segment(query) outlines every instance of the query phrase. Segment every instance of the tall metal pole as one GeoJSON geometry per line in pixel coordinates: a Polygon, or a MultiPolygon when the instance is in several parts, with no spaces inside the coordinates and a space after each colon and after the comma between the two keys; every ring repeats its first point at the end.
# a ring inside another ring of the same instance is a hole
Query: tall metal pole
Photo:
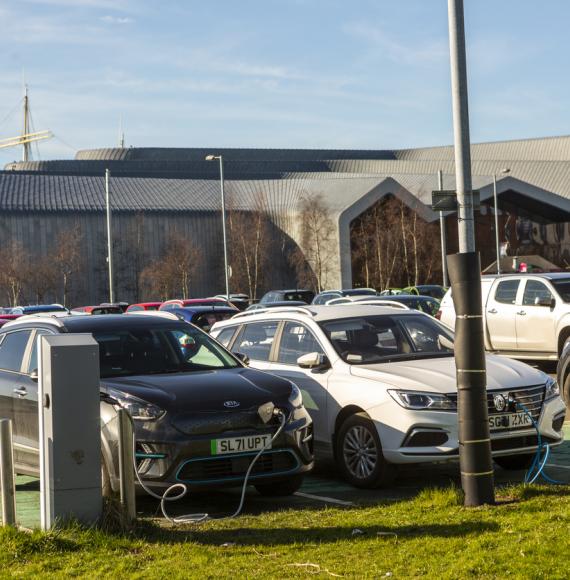
{"type": "Polygon", "coordinates": [[[107,257],[108,267],[109,289],[109,302],[114,303],[114,289],[113,276],[112,243],[111,220],[110,197],[110,169],[105,169],[105,188],[106,210],[107,243],[107,257]]]}
{"type": "Polygon", "coordinates": [[[499,231],[498,206],[497,197],[497,187],[496,174],[493,174],[493,185],[494,207],[495,236],[496,254],[496,264],[497,274],[501,274],[500,261],[500,254],[499,231]]]}
{"type": "MultiPolygon", "coordinates": [[[[442,210],[439,213],[441,243],[442,276],[442,280],[443,286],[447,288],[449,284],[447,269],[447,264],[446,259],[447,255],[446,228],[445,220],[442,210]]],[[[443,191],[443,174],[442,170],[438,170],[438,187],[440,191],[443,191]]]]}
{"type": "Polygon", "coordinates": [[[463,0],[448,0],[451,74],[458,215],[459,253],[449,257],[448,264],[453,291],[452,295],[456,313],[455,355],[458,395],[459,456],[462,486],[465,496],[464,502],[466,506],[476,506],[494,502],[494,486],[487,402],[484,341],[482,313],[480,259],[475,247],[474,215],[471,170],[465,42],[463,0]]]}
{"type": "Polygon", "coordinates": [[[12,421],[9,419],[0,419],[0,488],[2,525],[7,526],[12,526],[16,525],[16,513],[13,456],[12,427],[12,421]]]}
{"type": "Polygon", "coordinates": [[[227,244],[227,238],[226,215],[225,196],[224,185],[223,162],[222,154],[219,156],[220,172],[220,181],[221,195],[222,215],[223,239],[224,258],[224,262],[225,284],[227,301],[230,302],[229,277],[228,257],[227,244]]]}
{"type": "MultiPolygon", "coordinates": [[[[24,85],[23,117],[23,135],[24,137],[30,133],[29,125],[29,102],[27,85],[24,85]]],[[[29,142],[23,142],[23,155],[22,159],[25,163],[29,160],[30,154],[29,156],[31,145],[29,142]]]]}

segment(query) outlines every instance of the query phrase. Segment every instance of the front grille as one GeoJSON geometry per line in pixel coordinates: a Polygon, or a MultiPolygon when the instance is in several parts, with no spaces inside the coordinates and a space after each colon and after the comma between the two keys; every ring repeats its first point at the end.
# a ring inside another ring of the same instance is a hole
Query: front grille
{"type": "MultiPolygon", "coordinates": [[[[241,454],[193,459],[186,461],[180,468],[177,474],[177,479],[181,482],[199,484],[220,481],[227,481],[243,479],[256,453],[241,453],[241,454]]],[[[262,454],[255,464],[251,472],[251,478],[256,478],[273,475],[285,474],[295,470],[299,465],[299,460],[292,450],[271,450],[262,454]]]]}
{"type": "Polygon", "coordinates": [[[263,422],[259,416],[257,407],[250,409],[235,411],[180,413],[171,418],[173,426],[182,432],[188,435],[196,435],[213,434],[246,429],[265,429],[268,427],[263,422]]]}
{"type": "MultiPolygon", "coordinates": [[[[504,410],[498,411],[495,406],[494,399],[495,395],[500,394],[504,396],[506,400],[513,398],[525,408],[531,415],[535,421],[538,421],[541,412],[545,394],[545,385],[538,385],[534,386],[524,387],[516,389],[506,390],[487,391],[487,405],[489,415],[496,415],[522,412],[522,409],[514,403],[508,403],[504,410]]],[[[447,395],[451,399],[457,402],[457,394],[447,395]]],[[[528,426],[522,426],[513,429],[528,429],[528,426]]]]}

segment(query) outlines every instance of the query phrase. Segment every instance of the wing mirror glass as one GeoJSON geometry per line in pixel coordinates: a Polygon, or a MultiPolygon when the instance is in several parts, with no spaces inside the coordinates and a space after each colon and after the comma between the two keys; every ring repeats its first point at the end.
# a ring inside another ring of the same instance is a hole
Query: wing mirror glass
{"type": "Polygon", "coordinates": [[[556,304],[556,300],[552,297],[536,297],[533,305],[554,308],[556,304]]]}
{"type": "Polygon", "coordinates": [[[250,361],[249,357],[245,354],[240,352],[235,352],[237,353],[233,353],[235,357],[237,357],[244,365],[248,366],[250,362],[250,361]]]}
{"type": "Polygon", "coordinates": [[[36,369],[33,369],[30,374],[30,379],[35,382],[38,382],[39,378],[38,371],[37,367],[36,369]]]}
{"type": "Polygon", "coordinates": [[[330,367],[330,363],[328,359],[323,353],[314,352],[303,355],[297,359],[297,363],[299,367],[306,369],[325,369],[330,367]]]}

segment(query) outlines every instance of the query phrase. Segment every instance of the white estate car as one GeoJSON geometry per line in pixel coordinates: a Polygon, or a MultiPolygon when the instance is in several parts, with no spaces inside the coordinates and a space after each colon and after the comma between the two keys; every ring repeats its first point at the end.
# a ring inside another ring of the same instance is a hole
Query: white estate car
{"type": "MultiPolygon", "coordinates": [[[[274,308],[266,311],[240,314],[214,325],[210,334],[234,352],[249,357],[250,366],[288,378],[300,387],[305,406],[314,420],[315,453],[318,457],[333,456],[345,480],[359,487],[374,487],[391,481],[392,464],[428,462],[458,458],[457,394],[452,332],[430,316],[413,310],[403,310],[373,305],[340,305],[274,308]]],[[[488,406],[494,461],[504,468],[521,469],[529,465],[537,446],[537,435],[528,416],[512,403],[513,397],[525,406],[538,424],[543,441],[555,445],[561,443],[565,408],[556,382],[546,374],[520,362],[494,355],[487,355],[488,406]]]]}

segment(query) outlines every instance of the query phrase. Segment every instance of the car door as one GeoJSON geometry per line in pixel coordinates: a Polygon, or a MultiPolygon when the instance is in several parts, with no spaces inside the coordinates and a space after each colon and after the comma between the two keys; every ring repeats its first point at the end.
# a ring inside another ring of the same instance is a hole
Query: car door
{"type": "MultiPolygon", "coordinates": [[[[33,331],[29,329],[20,329],[6,333],[0,345],[0,390],[7,396],[11,396],[11,404],[10,417],[13,421],[14,460],[17,466],[25,465],[30,467],[31,455],[34,455],[37,465],[37,457],[26,443],[26,439],[23,435],[25,429],[22,423],[21,407],[33,393],[30,382],[23,369],[33,331]]],[[[35,416],[37,421],[37,394],[36,396],[35,416]]]]}
{"type": "Polygon", "coordinates": [[[275,361],[270,364],[269,369],[271,373],[281,376],[295,383],[302,391],[304,405],[314,421],[314,436],[316,441],[323,442],[330,442],[330,435],[327,428],[327,395],[328,380],[332,370],[303,369],[297,365],[297,359],[303,355],[316,352],[320,354],[326,355],[325,351],[311,330],[305,325],[296,321],[286,321],[284,325],[279,340],[275,361]]]}
{"type": "Polygon", "coordinates": [[[517,308],[516,329],[518,349],[524,351],[534,351],[555,353],[557,349],[557,342],[555,332],[555,320],[554,307],[550,305],[554,296],[544,281],[535,279],[525,279],[521,307],[517,308]]]}
{"type": "Polygon", "coordinates": [[[38,469],[39,465],[39,424],[38,401],[38,384],[37,379],[32,378],[32,371],[38,372],[38,339],[41,335],[54,334],[46,329],[36,329],[32,335],[23,358],[23,366],[21,376],[20,394],[16,393],[14,400],[14,422],[17,426],[17,431],[20,448],[19,457],[20,464],[33,470],[38,469]]]}
{"type": "Polygon", "coordinates": [[[516,325],[517,313],[520,309],[520,305],[517,305],[517,299],[521,283],[521,278],[510,278],[499,280],[496,286],[492,289],[485,308],[485,316],[492,349],[512,351],[517,349],[517,342],[516,325]]]}
{"type": "Polygon", "coordinates": [[[274,341],[279,323],[278,321],[262,321],[245,324],[234,341],[231,348],[232,352],[244,354],[249,358],[251,367],[263,370],[268,370],[274,341]]]}

